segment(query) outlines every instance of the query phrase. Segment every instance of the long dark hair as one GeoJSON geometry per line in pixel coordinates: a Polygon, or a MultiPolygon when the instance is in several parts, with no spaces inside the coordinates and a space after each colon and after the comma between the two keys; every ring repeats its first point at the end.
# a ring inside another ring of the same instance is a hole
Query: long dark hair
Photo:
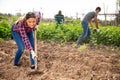
{"type": "Polygon", "coordinates": [[[27,22],[25,21],[28,20],[30,18],[36,18],[36,16],[34,12],[28,12],[25,16],[23,22],[27,22]]]}
{"type": "Polygon", "coordinates": [[[17,24],[19,22],[24,22],[22,23],[26,22],[27,19],[32,18],[36,18],[36,16],[34,12],[29,12],[24,16],[19,17],[17,21],[15,23],[17,24]]]}

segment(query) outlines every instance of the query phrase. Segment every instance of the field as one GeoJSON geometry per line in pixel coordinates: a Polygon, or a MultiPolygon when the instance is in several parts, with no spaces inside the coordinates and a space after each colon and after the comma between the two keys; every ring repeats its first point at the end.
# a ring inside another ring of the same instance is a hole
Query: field
{"type": "Polygon", "coordinates": [[[20,63],[21,65],[17,67],[13,66],[13,62],[15,54],[15,53],[17,49],[16,43],[12,40],[8,40],[10,41],[4,41],[0,42],[0,80],[120,80],[120,56],[120,52],[119,48],[110,46],[99,45],[89,44],[82,45],[81,47],[77,48],[74,47],[75,43],[76,42],[70,42],[64,43],[49,41],[38,41],[37,43],[38,51],[38,69],[37,71],[31,70],[29,62],[29,54],[27,50],[25,50],[20,61],[20,63]]]}
{"type": "Polygon", "coordinates": [[[0,22],[0,80],[120,80],[120,27],[118,26],[102,26],[99,24],[100,31],[95,33],[93,29],[91,29],[91,40],[89,44],[84,44],[77,48],[75,47],[78,36],[82,33],[82,29],[81,24],[79,20],[74,20],[71,22],[66,23],[58,26],[53,22],[49,23],[42,23],[41,21],[40,25],[38,25],[37,35],[38,43],[37,41],[38,62],[38,70],[36,71],[31,69],[30,67],[29,52],[25,49],[24,52],[20,60],[20,65],[17,67],[13,65],[15,53],[17,49],[16,43],[11,38],[11,26],[13,22],[17,20],[16,16],[10,16],[12,15],[6,16],[5,14],[5,18],[2,14],[2,19],[0,22]]]}

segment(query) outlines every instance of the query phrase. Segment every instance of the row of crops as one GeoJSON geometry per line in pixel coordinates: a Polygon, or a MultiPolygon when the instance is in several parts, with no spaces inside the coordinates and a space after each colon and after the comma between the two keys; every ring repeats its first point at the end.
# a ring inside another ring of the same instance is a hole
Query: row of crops
{"type": "MultiPolygon", "coordinates": [[[[40,23],[38,27],[37,34],[37,38],[41,40],[59,41],[61,42],[76,41],[77,41],[78,36],[82,33],[82,28],[80,22],[77,20],[73,20],[72,22],[59,25],[60,26],[56,26],[56,24],[54,23],[40,23]]],[[[120,46],[120,27],[112,26],[105,26],[107,27],[98,26],[100,27],[100,31],[95,33],[94,33],[92,29],[91,32],[92,30],[91,34],[92,32],[91,38],[91,42],[97,44],[112,45],[116,46],[120,46]]],[[[2,20],[4,21],[0,21],[0,38],[2,39],[11,38],[11,32],[10,30],[12,23],[8,22],[10,21],[2,20]]]]}

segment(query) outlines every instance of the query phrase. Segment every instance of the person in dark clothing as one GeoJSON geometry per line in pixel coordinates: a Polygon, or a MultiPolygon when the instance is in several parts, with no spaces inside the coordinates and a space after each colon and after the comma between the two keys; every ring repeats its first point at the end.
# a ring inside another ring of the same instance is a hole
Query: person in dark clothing
{"type": "Polygon", "coordinates": [[[64,15],[63,15],[61,10],[59,10],[58,14],[55,15],[55,20],[57,25],[64,23],[64,15]]]}

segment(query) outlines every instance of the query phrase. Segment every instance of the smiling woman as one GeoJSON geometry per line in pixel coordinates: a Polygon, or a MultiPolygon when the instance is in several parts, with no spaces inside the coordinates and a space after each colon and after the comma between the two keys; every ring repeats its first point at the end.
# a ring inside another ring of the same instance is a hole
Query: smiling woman
{"type": "Polygon", "coordinates": [[[31,12],[31,14],[29,11],[28,15],[27,13],[24,21],[26,21],[27,26],[31,28],[35,28],[33,27],[36,26],[36,18],[35,14],[31,12]]]}
{"type": "Polygon", "coordinates": [[[35,65],[34,58],[37,57],[35,52],[34,51],[34,42],[33,29],[34,31],[36,27],[39,23],[41,21],[36,19],[40,19],[40,13],[38,16],[38,13],[39,13],[41,12],[37,12],[36,13],[32,12],[28,12],[23,19],[23,20],[18,21],[15,23],[13,25],[11,30],[13,38],[15,41],[18,47],[18,49],[16,53],[14,61],[14,65],[17,66],[19,65],[19,61],[23,52],[23,51],[26,47],[30,52],[31,67],[33,70],[35,67],[35,65]],[[36,15],[37,14],[37,17],[36,15]]]}

